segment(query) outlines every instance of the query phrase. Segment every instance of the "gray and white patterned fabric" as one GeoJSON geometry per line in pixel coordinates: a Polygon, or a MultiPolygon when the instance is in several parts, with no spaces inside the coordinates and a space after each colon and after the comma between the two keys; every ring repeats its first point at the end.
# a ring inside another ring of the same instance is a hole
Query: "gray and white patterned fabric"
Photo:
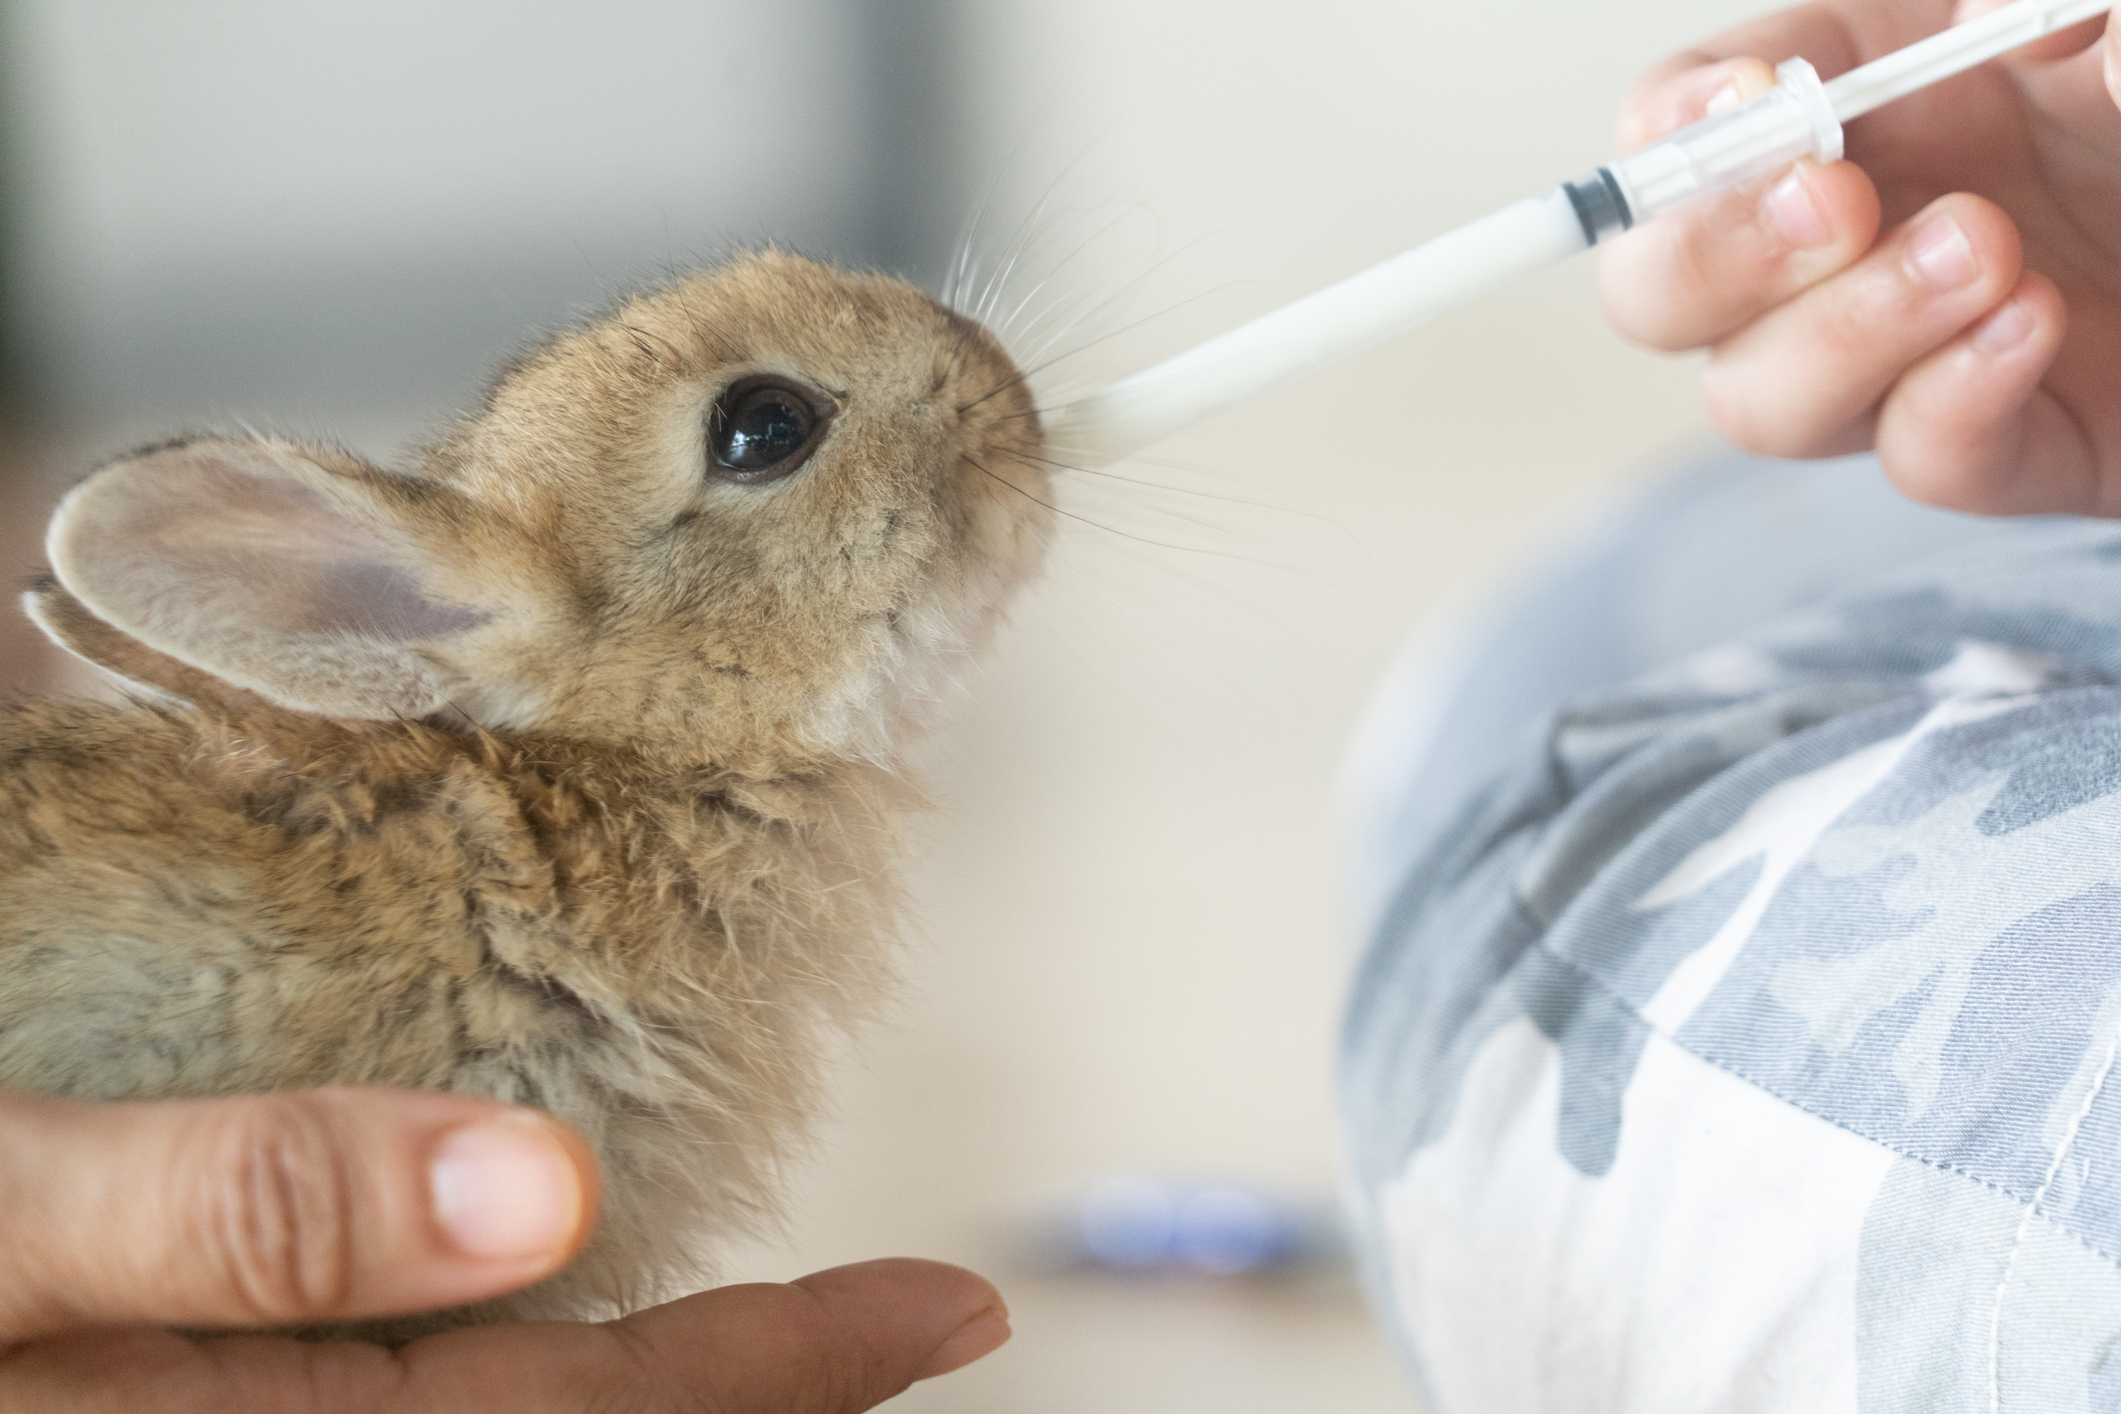
{"type": "MultiPolygon", "coordinates": [[[[1349,1006],[1341,1082],[1355,1215],[1376,1292],[1435,1413],[1775,1411],[2070,1414],[2121,1409],[2121,697],[2121,526],[1924,519],[1859,467],[1813,471],[1779,487],[1756,465],[1716,468],[1636,513],[1564,576],[1607,576],[1614,616],[1664,556],[1691,554],[1705,595],[1763,605],[1719,580],[1784,584],[1768,621],[1612,686],[1627,652],[1572,669],[1579,688],[1519,732],[1509,703],[1486,704],[1516,742],[1502,751],[1488,726],[1435,729],[1418,761],[1378,762],[1404,807],[1373,815],[1364,897],[1376,920],[1349,1006]],[[1786,566],[1807,556],[1744,518],[1824,477],[1843,478],[1815,510],[1887,528],[1850,538],[1842,569],[1792,582],[1786,566]],[[1721,498],[1749,551],[1702,558],[1673,508],[1721,498]],[[1463,780],[1468,755],[1489,766],[1483,784],[1463,780]]],[[[1556,633],[1536,594],[1490,624],[1508,655],[1536,660],[1556,633]]]]}

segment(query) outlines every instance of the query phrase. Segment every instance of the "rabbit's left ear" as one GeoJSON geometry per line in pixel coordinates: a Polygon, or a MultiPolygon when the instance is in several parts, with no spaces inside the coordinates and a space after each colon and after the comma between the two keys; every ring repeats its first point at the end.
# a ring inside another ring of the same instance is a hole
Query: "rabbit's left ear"
{"type": "Polygon", "coordinates": [[[46,543],[53,571],[66,590],[93,615],[154,650],[289,707],[336,717],[374,719],[423,717],[445,705],[445,674],[436,648],[489,622],[494,614],[438,591],[453,551],[431,487],[419,499],[390,487],[382,473],[343,474],[283,443],[214,440],[165,447],[102,469],[68,496],[55,515],[46,543]]]}
{"type": "Polygon", "coordinates": [[[182,702],[232,704],[247,700],[252,707],[259,704],[255,695],[242,691],[226,681],[156,651],[90,613],[53,575],[45,574],[21,597],[24,612],[53,642],[75,656],[125,681],[130,688],[182,702]]]}

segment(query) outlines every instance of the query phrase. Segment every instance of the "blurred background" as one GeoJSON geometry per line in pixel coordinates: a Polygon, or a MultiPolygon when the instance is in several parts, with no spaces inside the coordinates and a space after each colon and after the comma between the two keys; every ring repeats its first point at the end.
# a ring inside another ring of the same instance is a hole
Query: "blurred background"
{"type": "MultiPolygon", "coordinates": [[[[1646,64],[1764,7],[1746,0],[1536,0],[1514,11],[1422,0],[711,0],[364,0],[0,0],[0,554],[10,583],[31,572],[49,504],[98,458],[184,426],[242,426],[338,439],[386,461],[471,402],[491,366],[525,336],[734,244],[772,241],[969,290],[1054,399],[1130,369],[1605,159],[1616,105],[1646,64]]],[[[1331,1239],[1333,1026],[1351,952],[1331,838],[1338,761],[1368,692],[1409,636],[1434,631],[1583,516],[1707,445],[1690,364],[1629,350],[1599,322],[1588,261],[1556,270],[1098,476],[1064,476],[1065,529],[1052,565],[949,729],[923,752],[939,809],[921,822],[912,882],[921,920],[904,1001],[855,1056],[783,1241],[744,1248],[732,1276],[770,1278],[890,1252],[956,1259],[993,1275],[1013,1302],[1017,1339],[990,1360],[903,1397],[907,1411],[1412,1410],[1331,1239]],[[1192,1219],[1221,1221],[1222,1255],[1173,1272],[1156,1244],[1192,1219]]],[[[0,687],[78,689],[10,611],[0,623],[0,687]]]]}

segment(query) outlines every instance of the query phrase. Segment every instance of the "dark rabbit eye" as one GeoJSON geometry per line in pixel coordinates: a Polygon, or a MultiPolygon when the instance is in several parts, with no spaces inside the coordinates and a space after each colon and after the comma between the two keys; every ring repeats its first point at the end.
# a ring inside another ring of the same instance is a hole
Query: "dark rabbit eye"
{"type": "Polygon", "coordinates": [[[798,469],[814,447],[829,415],[817,405],[822,400],[779,380],[747,379],[732,386],[717,402],[709,416],[710,473],[723,479],[752,485],[776,480],[798,469]]]}

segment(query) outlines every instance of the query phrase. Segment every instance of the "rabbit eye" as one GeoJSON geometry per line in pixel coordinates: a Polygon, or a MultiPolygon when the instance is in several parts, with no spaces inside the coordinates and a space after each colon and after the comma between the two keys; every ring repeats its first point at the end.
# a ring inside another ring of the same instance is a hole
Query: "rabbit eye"
{"type": "Polygon", "coordinates": [[[749,379],[738,382],[719,398],[709,416],[710,474],[747,485],[774,481],[799,469],[813,449],[829,415],[820,409],[813,397],[780,380],[749,379]]]}

